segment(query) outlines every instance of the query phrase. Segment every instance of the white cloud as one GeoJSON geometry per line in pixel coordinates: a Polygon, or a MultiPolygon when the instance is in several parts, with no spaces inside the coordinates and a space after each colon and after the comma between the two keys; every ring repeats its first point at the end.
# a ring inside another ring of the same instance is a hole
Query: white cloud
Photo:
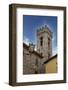
{"type": "Polygon", "coordinates": [[[27,37],[24,37],[24,43],[28,45],[29,45],[30,41],[27,37]]]}
{"type": "Polygon", "coordinates": [[[35,44],[35,51],[37,51],[37,46],[35,44]]]}
{"type": "MultiPolygon", "coordinates": [[[[26,37],[25,36],[23,42],[28,45],[30,44],[28,43],[31,43],[29,39],[26,37]]],[[[37,46],[35,44],[35,49],[33,50],[37,51],[37,46]]]]}
{"type": "Polygon", "coordinates": [[[53,56],[57,54],[57,48],[55,48],[57,47],[53,48],[52,55],[53,56]]]}
{"type": "Polygon", "coordinates": [[[52,39],[52,42],[54,42],[55,38],[54,36],[52,39]]]}
{"type": "Polygon", "coordinates": [[[57,47],[55,46],[55,42],[56,38],[57,37],[53,36],[52,41],[52,56],[56,55],[57,53],[57,47]]]}

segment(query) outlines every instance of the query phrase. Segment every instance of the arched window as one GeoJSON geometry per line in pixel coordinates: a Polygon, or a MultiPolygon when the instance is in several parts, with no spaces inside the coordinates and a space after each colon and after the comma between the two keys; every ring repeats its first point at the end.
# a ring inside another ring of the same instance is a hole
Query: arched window
{"type": "Polygon", "coordinates": [[[40,37],[40,46],[43,46],[43,37],[40,37]]]}
{"type": "Polygon", "coordinates": [[[50,38],[48,38],[48,47],[50,50],[50,38]]]}

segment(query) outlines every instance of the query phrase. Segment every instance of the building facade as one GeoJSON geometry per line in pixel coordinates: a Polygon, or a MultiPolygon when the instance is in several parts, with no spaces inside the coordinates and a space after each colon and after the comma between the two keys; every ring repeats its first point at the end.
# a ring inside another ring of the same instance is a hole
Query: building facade
{"type": "Polygon", "coordinates": [[[57,55],[56,55],[52,57],[51,58],[44,62],[45,73],[57,73],[57,55]]]}
{"type": "Polygon", "coordinates": [[[37,30],[37,51],[42,54],[45,60],[46,60],[52,56],[52,33],[46,25],[44,26],[46,27],[43,27],[37,30]]]}
{"type": "Polygon", "coordinates": [[[43,57],[42,57],[40,53],[39,55],[39,53],[35,51],[31,52],[29,50],[29,46],[24,43],[23,44],[23,48],[24,46],[23,51],[23,74],[32,74],[41,73],[42,70],[40,69],[43,68],[39,66],[41,66],[41,63],[40,63],[43,57]]]}
{"type": "Polygon", "coordinates": [[[35,51],[36,50],[31,51],[29,45],[26,45],[24,42],[23,45],[23,74],[34,74],[39,73],[37,74],[44,73],[45,73],[45,67],[44,62],[47,61],[48,61],[48,59],[52,57],[52,33],[49,28],[45,25],[45,26],[40,28],[40,29],[37,30],[36,34],[37,40],[36,38],[37,43],[36,47],[37,45],[37,50],[35,51]]]}

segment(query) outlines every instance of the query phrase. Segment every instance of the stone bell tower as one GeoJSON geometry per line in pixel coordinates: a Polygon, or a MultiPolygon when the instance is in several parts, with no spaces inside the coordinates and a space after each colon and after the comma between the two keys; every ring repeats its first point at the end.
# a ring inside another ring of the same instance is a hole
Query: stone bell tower
{"type": "Polygon", "coordinates": [[[46,24],[45,26],[40,28],[40,29],[37,30],[37,52],[40,53],[41,53],[41,54],[44,58],[43,57],[44,61],[45,61],[52,56],[52,33],[46,24]]]}

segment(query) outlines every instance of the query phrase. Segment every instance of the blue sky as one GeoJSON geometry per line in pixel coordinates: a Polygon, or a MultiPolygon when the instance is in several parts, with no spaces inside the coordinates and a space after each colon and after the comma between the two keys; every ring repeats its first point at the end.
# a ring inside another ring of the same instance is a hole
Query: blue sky
{"type": "Polygon", "coordinates": [[[24,15],[23,18],[23,38],[25,43],[28,44],[30,43],[28,42],[31,42],[35,44],[36,44],[36,30],[43,26],[47,25],[53,33],[52,44],[52,48],[53,54],[54,56],[57,52],[57,17],[55,16],[34,16],[28,15],[24,15]]]}

